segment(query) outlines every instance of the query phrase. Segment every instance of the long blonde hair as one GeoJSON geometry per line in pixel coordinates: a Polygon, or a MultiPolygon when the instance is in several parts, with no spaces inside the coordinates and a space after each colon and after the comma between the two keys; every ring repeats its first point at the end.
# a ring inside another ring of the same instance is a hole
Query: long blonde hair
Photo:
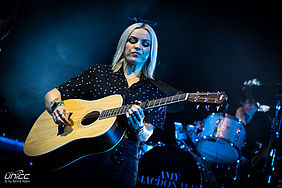
{"type": "Polygon", "coordinates": [[[131,25],[130,25],[123,33],[120,38],[112,63],[112,69],[115,73],[116,72],[122,67],[124,60],[123,54],[124,52],[124,48],[129,36],[134,30],[138,28],[142,28],[148,31],[151,37],[151,45],[150,54],[148,59],[144,65],[143,69],[142,70],[145,77],[153,79],[154,73],[156,66],[157,57],[158,43],[156,35],[154,31],[148,24],[140,23],[136,23],[131,25]]]}

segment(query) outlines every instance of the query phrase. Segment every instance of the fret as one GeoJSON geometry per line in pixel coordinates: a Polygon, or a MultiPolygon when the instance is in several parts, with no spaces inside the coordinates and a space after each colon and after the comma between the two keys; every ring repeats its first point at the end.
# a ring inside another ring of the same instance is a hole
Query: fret
{"type": "Polygon", "coordinates": [[[153,106],[151,107],[155,107],[156,105],[156,100],[153,100],[153,106]]]}
{"type": "Polygon", "coordinates": [[[166,97],[165,100],[165,104],[167,104],[168,97],[166,97]]]}
{"type": "Polygon", "coordinates": [[[166,101],[166,100],[167,99],[163,98],[161,99],[160,100],[160,105],[164,105],[166,101]]]}
{"type": "Polygon", "coordinates": [[[119,112],[119,107],[118,107],[116,108],[115,109],[115,116],[119,115],[118,110],[119,112]]]}
{"type": "Polygon", "coordinates": [[[113,109],[109,109],[109,116],[107,117],[112,117],[113,109]]]}
{"type": "Polygon", "coordinates": [[[173,97],[167,97],[166,104],[168,104],[172,101],[173,97]]]}
{"type": "Polygon", "coordinates": [[[125,108],[125,112],[123,113],[126,113],[127,112],[129,108],[131,108],[132,105],[126,105],[125,108]]]}
{"type": "Polygon", "coordinates": [[[104,110],[104,117],[108,117],[107,116],[108,111],[106,110],[104,110]]]}
{"type": "Polygon", "coordinates": [[[111,117],[112,115],[112,109],[109,109],[108,117],[111,117]]]}
{"type": "Polygon", "coordinates": [[[121,115],[122,113],[123,107],[119,107],[118,114],[121,115]]]}
{"type": "Polygon", "coordinates": [[[123,114],[123,109],[124,107],[123,106],[119,108],[119,115],[123,114]]]}
{"type": "Polygon", "coordinates": [[[148,105],[147,108],[150,108],[151,106],[151,102],[153,101],[148,101],[148,105]]]}
{"type": "Polygon", "coordinates": [[[181,97],[180,93],[178,96],[178,100],[176,101],[180,101],[181,97]]]}
{"type": "Polygon", "coordinates": [[[156,107],[156,102],[158,101],[155,100],[153,100],[151,101],[152,105],[149,107],[153,108],[156,107]]]}
{"type": "Polygon", "coordinates": [[[149,107],[154,107],[155,100],[152,100],[148,103],[150,104],[149,107]]]}
{"type": "Polygon", "coordinates": [[[126,106],[123,106],[122,109],[122,114],[125,114],[126,112],[126,106]]]}
{"type": "Polygon", "coordinates": [[[123,105],[121,112],[121,114],[125,114],[125,109],[123,105]]]}
{"type": "Polygon", "coordinates": [[[103,110],[102,113],[102,115],[103,113],[102,118],[106,118],[107,116],[107,110],[103,110]]]}
{"type": "Polygon", "coordinates": [[[179,101],[181,101],[185,100],[186,96],[186,94],[179,94],[179,101]]]}
{"type": "Polygon", "coordinates": [[[177,95],[177,101],[181,100],[180,99],[180,95],[177,95]]]}
{"type": "Polygon", "coordinates": [[[111,117],[112,115],[112,109],[109,109],[109,116],[107,117],[111,117]]]}
{"type": "Polygon", "coordinates": [[[116,116],[116,112],[117,108],[113,108],[112,111],[112,116],[116,116]]]}
{"type": "Polygon", "coordinates": [[[114,113],[113,114],[115,117],[118,113],[117,114],[118,108],[114,108],[114,113]]]}
{"type": "Polygon", "coordinates": [[[185,94],[180,94],[180,98],[181,100],[185,100],[187,95],[187,93],[183,93],[185,94]]]}
{"type": "Polygon", "coordinates": [[[155,100],[156,102],[155,101],[155,106],[161,105],[160,104],[160,99],[155,100]]]}
{"type": "Polygon", "coordinates": [[[107,117],[106,114],[106,110],[103,110],[103,118],[107,117]]]}
{"type": "Polygon", "coordinates": [[[175,96],[172,96],[170,102],[170,104],[174,102],[175,100],[175,96]]]}
{"type": "Polygon", "coordinates": [[[119,107],[117,108],[115,108],[115,116],[117,116],[118,115],[119,107]]]}

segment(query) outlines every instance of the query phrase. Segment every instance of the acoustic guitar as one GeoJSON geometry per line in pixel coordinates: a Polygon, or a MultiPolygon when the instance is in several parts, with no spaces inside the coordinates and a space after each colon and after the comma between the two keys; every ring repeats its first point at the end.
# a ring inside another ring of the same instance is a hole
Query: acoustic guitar
{"type": "MultiPolygon", "coordinates": [[[[71,99],[63,101],[64,105],[67,107],[71,114],[69,118],[71,122],[71,126],[64,126],[55,124],[51,115],[45,110],[39,117],[34,124],[24,144],[24,153],[30,157],[32,166],[47,170],[62,168],[88,155],[106,152],[112,149],[118,144],[125,134],[125,127],[117,125],[117,116],[125,114],[128,109],[131,108],[132,104],[122,106],[123,101],[121,95],[112,95],[100,99],[91,101],[78,99],[71,99]]],[[[185,93],[155,100],[142,102],[140,105],[144,110],[148,109],[186,101],[201,103],[210,103],[219,104],[228,99],[225,93],[226,92],[198,93],[185,93]]]]}

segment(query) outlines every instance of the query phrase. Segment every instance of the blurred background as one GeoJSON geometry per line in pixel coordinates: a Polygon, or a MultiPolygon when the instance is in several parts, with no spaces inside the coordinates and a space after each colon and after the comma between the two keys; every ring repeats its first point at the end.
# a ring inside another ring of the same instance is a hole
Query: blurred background
{"type": "MultiPolygon", "coordinates": [[[[171,2],[154,0],[132,1],[52,0],[1,0],[0,11],[1,35],[0,70],[1,126],[2,132],[14,138],[24,141],[35,120],[44,110],[44,95],[51,89],[75,76],[85,69],[93,64],[101,63],[110,64],[116,48],[120,35],[131,23],[127,17],[138,16],[158,22],[158,26],[154,27],[159,41],[158,65],[155,78],[185,92],[225,90],[229,98],[228,113],[234,114],[236,109],[240,104],[240,93],[243,81],[255,78],[264,83],[281,82],[282,32],[280,6],[260,4],[239,3],[238,1],[188,2],[175,1],[171,2]]],[[[202,120],[215,109],[206,112],[202,106],[197,111],[194,104],[187,103],[185,109],[181,113],[168,114],[167,119],[187,123],[202,120]]],[[[271,98],[261,103],[274,103],[271,98]]]]}
{"type": "MultiPolygon", "coordinates": [[[[262,2],[251,3],[235,1],[185,1],[165,1],[153,0],[131,1],[55,0],[0,0],[0,142],[0,166],[7,162],[11,156],[4,156],[9,152],[16,159],[6,164],[9,171],[11,165],[23,160],[22,146],[34,122],[45,109],[44,102],[44,96],[51,89],[75,76],[93,64],[110,64],[122,32],[132,23],[128,18],[136,16],[155,21],[159,24],[154,27],[159,41],[158,62],[155,78],[164,82],[184,92],[211,91],[225,91],[228,96],[228,109],[222,108],[220,112],[225,110],[229,114],[234,115],[236,109],[240,106],[241,88],[244,81],[255,78],[270,87],[264,87],[259,95],[259,103],[269,105],[273,116],[275,105],[275,94],[281,92],[282,28],[281,20],[282,18],[281,5],[262,2]],[[7,145],[1,147],[5,141],[7,145]],[[276,87],[279,82],[281,87],[276,87]]],[[[187,125],[204,119],[217,109],[213,106],[207,110],[204,105],[196,109],[196,104],[186,103],[183,111],[176,113],[167,113],[166,125],[166,137],[174,137],[174,123],[179,122],[187,125]]]]}

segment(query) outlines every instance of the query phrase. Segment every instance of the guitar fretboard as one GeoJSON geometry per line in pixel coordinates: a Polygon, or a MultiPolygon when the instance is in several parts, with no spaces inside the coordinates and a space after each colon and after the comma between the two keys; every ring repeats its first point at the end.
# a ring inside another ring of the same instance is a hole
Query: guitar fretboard
{"type": "MultiPolygon", "coordinates": [[[[182,102],[186,101],[189,95],[189,93],[182,93],[184,94],[179,94],[172,96],[154,100],[142,102],[140,105],[140,107],[146,110],[147,109],[159,107],[168,105],[180,102],[182,102]]],[[[131,108],[133,104],[128,104],[130,105],[123,106],[121,107],[104,110],[101,113],[99,117],[99,119],[103,119],[105,118],[112,117],[125,114],[127,111],[127,110],[131,108]]]]}

